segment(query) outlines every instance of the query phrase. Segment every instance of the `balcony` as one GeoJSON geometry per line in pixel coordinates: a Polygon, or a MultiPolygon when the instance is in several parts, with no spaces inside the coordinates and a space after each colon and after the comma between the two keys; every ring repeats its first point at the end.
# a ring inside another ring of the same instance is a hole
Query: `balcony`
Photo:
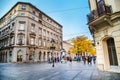
{"type": "Polygon", "coordinates": [[[36,33],[31,31],[29,34],[31,35],[29,36],[36,36],[36,33]]]}
{"type": "Polygon", "coordinates": [[[91,13],[87,15],[87,17],[88,23],[89,23],[97,19],[98,18],[99,18],[104,15],[108,15],[112,13],[111,6],[102,5],[100,8],[99,6],[97,10],[95,10],[91,11],[91,13]]]}

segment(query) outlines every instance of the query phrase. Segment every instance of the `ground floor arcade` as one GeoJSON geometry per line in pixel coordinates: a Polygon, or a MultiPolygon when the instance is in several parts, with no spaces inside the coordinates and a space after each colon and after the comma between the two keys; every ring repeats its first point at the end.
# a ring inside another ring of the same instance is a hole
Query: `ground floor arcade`
{"type": "Polygon", "coordinates": [[[42,49],[36,48],[34,48],[30,47],[32,48],[20,47],[13,47],[15,48],[5,49],[0,51],[0,62],[5,62],[3,63],[10,62],[14,62],[12,63],[21,62],[42,62],[46,61],[51,60],[52,57],[56,58],[60,58],[61,53],[59,52],[61,51],[53,50],[42,49]]]}

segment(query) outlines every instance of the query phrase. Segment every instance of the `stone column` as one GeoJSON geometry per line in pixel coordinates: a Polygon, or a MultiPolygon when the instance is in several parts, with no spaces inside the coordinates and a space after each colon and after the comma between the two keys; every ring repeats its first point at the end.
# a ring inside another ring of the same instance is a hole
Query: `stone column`
{"type": "Polygon", "coordinates": [[[41,50],[41,63],[43,60],[43,52],[41,50]]]}
{"type": "Polygon", "coordinates": [[[5,51],[3,54],[3,61],[5,64],[5,51]]]}
{"type": "Polygon", "coordinates": [[[13,48],[12,60],[13,63],[16,63],[17,61],[17,49],[15,48],[13,48]]]}
{"type": "Polygon", "coordinates": [[[26,50],[28,49],[24,48],[20,50],[22,50],[22,61],[23,63],[27,62],[26,56],[28,55],[26,55],[27,51],[26,50]]]}
{"type": "Polygon", "coordinates": [[[9,62],[9,49],[7,52],[7,62],[9,62]]]}
{"type": "Polygon", "coordinates": [[[49,60],[47,58],[47,51],[45,54],[45,61],[49,60]]]}
{"type": "Polygon", "coordinates": [[[35,51],[35,60],[34,58],[35,62],[37,62],[39,61],[39,50],[37,48],[35,51]]]}
{"type": "Polygon", "coordinates": [[[3,62],[3,53],[1,53],[1,62],[3,62]]]}
{"type": "Polygon", "coordinates": [[[7,55],[5,51],[4,60],[5,64],[7,61],[7,55]]]}
{"type": "Polygon", "coordinates": [[[0,53],[0,63],[1,61],[1,51],[0,53]]]}
{"type": "Polygon", "coordinates": [[[116,39],[114,40],[115,42],[116,52],[118,63],[119,68],[120,66],[120,35],[114,38],[116,39]]]}

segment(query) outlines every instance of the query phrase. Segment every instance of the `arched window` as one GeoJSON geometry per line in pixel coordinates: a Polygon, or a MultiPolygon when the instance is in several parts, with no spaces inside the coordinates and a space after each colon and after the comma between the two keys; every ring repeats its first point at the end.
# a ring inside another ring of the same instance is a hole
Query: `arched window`
{"type": "Polygon", "coordinates": [[[19,45],[23,45],[24,43],[24,35],[20,34],[18,36],[18,43],[19,45]]]}

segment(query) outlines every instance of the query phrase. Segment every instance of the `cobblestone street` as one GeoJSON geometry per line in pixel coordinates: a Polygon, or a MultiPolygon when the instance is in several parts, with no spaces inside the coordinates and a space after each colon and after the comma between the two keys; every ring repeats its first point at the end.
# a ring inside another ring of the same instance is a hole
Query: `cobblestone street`
{"type": "Polygon", "coordinates": [[[52,64],[46,63],[26,63],[28,64],[19,63],[14,64],[8,63],[1,63],[0,66],[0,80],[120,80],[120,74],[114,73],[105,72],[101,72],[96,69],[95,65],[90,65],[86,64],[85,66],[82,62],[71,62],[73,63],[68,62],[66,63],[56,63],[54,68],[53,66],[52,68],[52,64]]]}

